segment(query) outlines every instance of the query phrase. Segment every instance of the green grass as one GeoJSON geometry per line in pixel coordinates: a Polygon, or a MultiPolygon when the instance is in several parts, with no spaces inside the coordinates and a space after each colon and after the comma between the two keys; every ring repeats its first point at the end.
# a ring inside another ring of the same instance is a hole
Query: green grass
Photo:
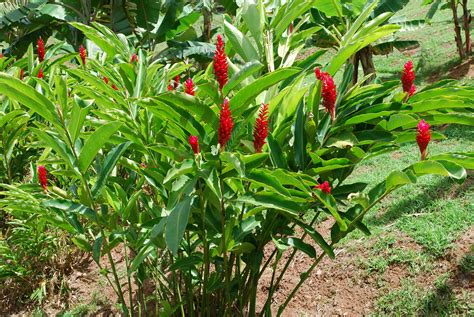
{"type": "Polygon", "coordinates": [[[473,307],[470,307],[470,301],[468,292],[464,291],[459,295],[456,295],[449,284],[450,274],[443,274],[435,282],[433,287],[425,290],[412,279],[403,279],[401,288],[390,292],[378,299],[373,316],[466,316],[466,313],[472,312],[473,307]]]}
{"type": "MultiPolygon", "coordinates": [[[[435,74],[439,74],[440,78],[449,77],[449,72],[454,66],[460,62],[458,55],[454,38],[454,33],[452,19],[452,14],[450,10],[442,10],[437,12],[430,24],[416,30],[403,32],[398,33],[399,38],[405,40],[416,40],[420,42],[420,47],[414,51],[402,53],[396,50],[393,53],[386,56],[375,56],[374,61],[380,80],[394,79],[399,78],[401,70],[405,61],[411,58],[415,64],[417,77],[416,83],[419,87],[426,85],[428,79],[435,74]]],[[[397,13],[395,17],[399,17],[404,16],[409,19],[424,19],[429,7],[422,7],[422,0],[409,1],[411,2],[404,9],[397,13]]],[[[470,6],[474,10],[474,3],[471,1],[470,6]]]]}

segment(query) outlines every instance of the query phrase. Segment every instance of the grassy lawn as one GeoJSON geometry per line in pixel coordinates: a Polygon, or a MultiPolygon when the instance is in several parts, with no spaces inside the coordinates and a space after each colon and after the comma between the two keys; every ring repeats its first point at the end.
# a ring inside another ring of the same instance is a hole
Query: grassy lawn
{"type": "MultiPolygon", "coordinates": [[[[399,78],[404,62],[408,59],[412,59],[415,65],[417,77],[416,84],[423,87],[428,81],[432,81],[439,78],[449,77],[450,70],[460,62],[455,44],[452,18],[452,14],[450,10],[440,10],[434,17],[430,25],[414,30],[399,33],[399,38],[407,40],[416,40],[420,42],[420,47],[413,51],[401,53],[396,50],[393,53],[386,56],[375,56],[374,61],[378,74],[380,80],[394,79],[399,78]]],[[[429,7],[422,7],[422,0],[412,1],[394,17],[399,17],[404,16],[409,19],[423,19],[427,12],[429,7]]],[[[462,82],[471,81],[471,83],[474,79],[463,78],[462,82]]],[[[469,7],[474,10],[474,2],[470,1],[469,7]]]]}

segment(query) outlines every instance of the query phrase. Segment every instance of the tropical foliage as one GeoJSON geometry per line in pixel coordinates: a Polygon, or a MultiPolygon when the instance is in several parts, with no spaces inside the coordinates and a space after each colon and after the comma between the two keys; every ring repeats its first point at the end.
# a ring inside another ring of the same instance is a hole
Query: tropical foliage
{"type": "Polygon", "coordinates": [[[246,2],[236,10],[236,17],[224,16],[223,35],[217,35],[214,59],[207,67],[195,66],[189,55],[184,62],[168,63],[151,52],[100,23],[69,22],[92,44],[74,52],[64,49],[64,44],[49,46],[40,41],[19,59],[2,57],[3,70],[0,74],[0,115],[1,209],[6,219],[33,217],[49,228],[63,232],[69,241],[92,257],[115,291],[124,314],[143,313],[149,299],[145,294],[144,283],[153,283],[155,291],[152,299],[162,315],[280,315],[324,256],[335,258],[333,246],[356,229],[370,235],[363,217],[381,200],[395,190],[428,174],[442,175],[462,182],[474,164],[474,153],[449,153],[429,156],[429,141],[444,138],[434,127],[449,123],[473,125],[474,88],[460,85],[455,81],[442,81],[415,92],[413,66],[407,63],[401,79],[378,84],[363,85],[364,79],[353,85],[354,67],[350,60],[357,52],[398,30],[399,26],[388,23],[389,14],[377,15],[378,1],[360,7],[360,14],[338,39],[337,51],[327,65],[320,65],[321,50],[302,60],[296,60],[304,40],[322,27],[302,28],[316,2],[294,0],[277,7],[274,2],[246,2]],[[380,184],[350,183],[346,180],[358,165],[368,158],[395,150],[407,142],[418,142],[421,160],[403,170],[390,173],[380,184]],[[315,260],[280,307],[272,307],[272,297],[298,251],[315,260]],[[266,267],[274,268],[266,303],[261,308],[255,304],[259,281],[266,267]],[[314,228],[323,215],[334,219],[330,236],[324,236],[314,228]],[[126,277],[119,276],[113,252],[120,252],[125,257],[126,277]],[[290,258],[281,257],[286,249],[292,249],[290,258]],[[320,248],[315,248],[304,239],[311,238],[320,248]],[[342,80],[335,82],[333,76],[340,72],[342,80]],[[284,270],[276,270],[279,262],[284,263],[284,270]]]}

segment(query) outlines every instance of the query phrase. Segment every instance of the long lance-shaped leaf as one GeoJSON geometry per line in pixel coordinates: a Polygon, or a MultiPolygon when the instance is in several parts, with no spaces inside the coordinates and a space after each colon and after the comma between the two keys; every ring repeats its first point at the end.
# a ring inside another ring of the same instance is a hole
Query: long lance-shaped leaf
{"type": "Polygon", "coordinates": [[[173,209],[167,219],[165,237],[168,249],[176,256],[178,251],[179,245],[183,237],[188,222],[191,206],[191,198],[189,197],[177,204],[173,209]]]}
{"type": "Polygon", "coordinates": [[[111,136],[118,130],[122,123],[118,122],[111,122],[104,125],[99,128],[92,134],[88,138],[83,147],[79,156],[79,167],[80,171],[84,173],[87,169],[97,154],[104,144],[108,142],[111,136]]]}
{"type": "Polygon", "coordinates": [[[112,171],[115,167],[118,161],[123,154],[131,144],[133,142],[127,142],[119,145],[112,150],[106,157],[102,166],[102,169],[97,180],[92,189],[93,196],[95,196],[99,193],[101,189],[105,184],[112,171]]]}
{"type": "Polygon", "coordinates": [[[45,119],[57,126],[61,126],[59,118],[55,110],[55,105],[47,98],[30,86],[15,78],[5,73],[0,73],[0,93],[10,98],[19,102],[33,111],[37,113],[45,119]]]}

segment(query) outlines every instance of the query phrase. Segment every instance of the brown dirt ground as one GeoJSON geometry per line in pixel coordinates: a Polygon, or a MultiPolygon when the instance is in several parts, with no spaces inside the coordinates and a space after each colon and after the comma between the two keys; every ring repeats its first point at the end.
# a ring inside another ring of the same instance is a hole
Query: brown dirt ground
{"type": "MultiPolygon", "coordinates": [[[[354,240],[351,244],[336,250],[336,260],[331,260],[326,256],[287,307],[283,316],[360,316],[367,315],[373,310],[376,299],[386,294],[388,284],[391,289],[399,288],[401,279],[413,276],[405,265],[396,264],[389,266],[379,280],[378,273],[370,274],[361,266],[357,264],[355,254],[361,257],[368,256],[366,246],[354,240]]],[[[472,276],[467,276],[458,273],[458,265],[461,260],[469,251],[474,242],[474,227],[472,227],[455,242],[455,246],[447,252],[446,256],[437,260],[429,272],[423,272],[415,277],[416,285],[427,291],[434,286],[435,280],[441,275],[449,272],[455,277],[449,282],[455,294],[459,294],[462,290],[474,293],[474,280],[472,276]]],[[[311,265],[311,259],[301,253],[294,261],[272,300],[272,309],[275,313],[299,280],[299,275],[311,265]]],[[[410,238],[400,233],[393,247],[400,249],[409,249],[422,252],[422,247],[410,238]]],[[[269,267],[263,275],[263,280],[259,287],[259,303],[261,308],[265,302],[272,271],[269,267]]],[[[326,220],[317,231],[322,233],[328,230],[332,224],[332,220],[326,220]]],[[[282,259],[289,256],[285,254],[282,259]]],[[[272,252],[268,250],[267,255],[272,252]]]]}

